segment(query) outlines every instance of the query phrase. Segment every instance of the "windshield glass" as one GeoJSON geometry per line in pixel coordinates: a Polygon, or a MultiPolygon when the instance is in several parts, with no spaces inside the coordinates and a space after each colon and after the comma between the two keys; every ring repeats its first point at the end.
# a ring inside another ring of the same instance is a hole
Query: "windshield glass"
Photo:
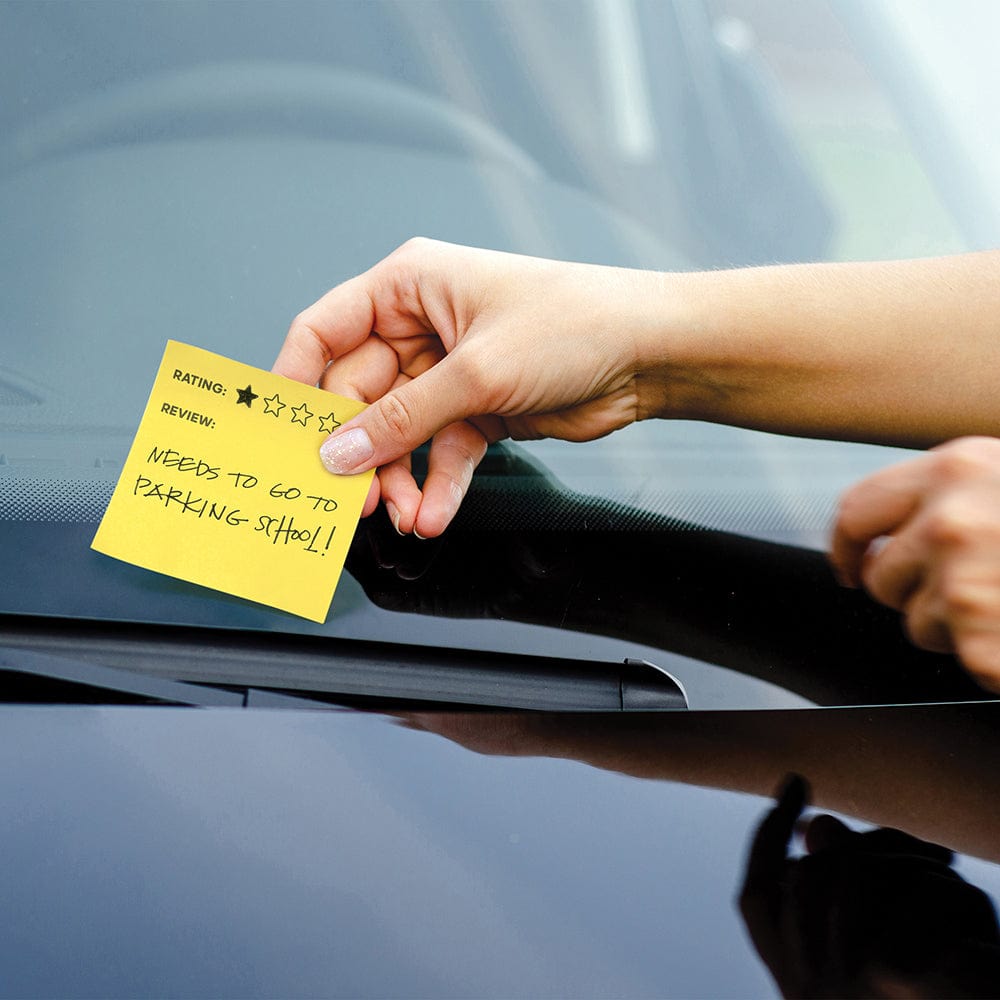
{"type": "Polygon", "coordinates": [[[781,261],[883,258],[959,251],[995,239],[997,205],[967,124],[980,64],[973,58],[953,77],[957,36],[942,29],[942,7],[888,3],[623,0],[405,3],[6,3],[0,6],[0,67],[7,99],[0,108],[0,274],[5,335],[0,358],[0,529],[7,568],[0,581],[0,610],[5,614],[221,627],[605,660],[647,657],[681,677],[695,706],[894,699],[888,687],[864,694],[793,680],[827,655],[831,670],[848,659],[859,677],[910,655],[894,621],[834,591],[820,555],[837,495],[853,480],[897,457],[893,449],[794,439],[688,422],[649,422],[589,445],[543,442],[493,448],[457,523],[443,540],[423,546],[393,537],[380,514],[362,526],[325,626],[108,560],[88,549],[134,432],[166,340],[180,339],[255,365],[270,367],[292,316],[334,284],[359,272],[413,235],[543,256],[657,269],[710,268],[781,261]]]}

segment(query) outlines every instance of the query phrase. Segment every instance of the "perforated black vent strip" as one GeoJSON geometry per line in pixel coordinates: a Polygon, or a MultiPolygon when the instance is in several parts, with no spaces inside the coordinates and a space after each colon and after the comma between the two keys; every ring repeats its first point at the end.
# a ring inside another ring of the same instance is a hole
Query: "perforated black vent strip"
{"type": "Polygon", "coordinates": [[[96,480],[67,479],[63,480],[23,477],[0,477],[0,521],[42,521],[52,523],[95,523],[101,520],[114,488],[114,483],[96,480]]]}
{"type": "Polygon", "coordinates": [[[472,530],[501,530],[626,531],[689,530],[695,527],[669,514],[632,507],[613,499],[557,493],[548,489],[538,491],[522,488],[500,489],[488,488],[474,488],[460,510],[457,524],[472,530]]]}
{"type": "Polygon", "coordinates": [[[716,529],[748,533],[779,530],[792,524],[798,530],[823,532],[828,525],[834,509],[834,500],[827,495],[777,494],[759,490],[733,493],[647,491],[636,497],[635,493],[597,497],[557,491],[548,488],[536,489],[515,482],[505,483],[495,481],[475,486],[460,510],[457,523],[470,530],[560,530],[665,531],[716,529]]]}

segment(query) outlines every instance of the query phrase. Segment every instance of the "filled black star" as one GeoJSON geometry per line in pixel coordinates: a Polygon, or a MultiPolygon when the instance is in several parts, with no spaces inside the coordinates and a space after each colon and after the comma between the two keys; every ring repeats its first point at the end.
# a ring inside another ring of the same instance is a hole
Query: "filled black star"
{"type": "Polygon", "coordinates": [[[249,385],[244,389],[237,389],[238,395],[237,405],[244,404],[249,408],[251,407],[252,401],[258,398],[258,394],[253,393],[251,385],[249,385]]]}

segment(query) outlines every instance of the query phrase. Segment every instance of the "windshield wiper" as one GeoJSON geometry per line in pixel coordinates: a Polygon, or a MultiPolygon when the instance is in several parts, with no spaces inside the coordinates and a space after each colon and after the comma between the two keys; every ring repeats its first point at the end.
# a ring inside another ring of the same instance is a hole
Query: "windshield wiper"
{"type": "Polygon", "coordinates": [[[0,668],[5,672],[31,673],[75,684],[132,694],[141,699],[184,705],[327,707],[324,703],[339,697],[507,708],[582,711],[676,710],[688,708],[682,686],[667,672],[644,660],[627,659],[621,664],[463,650],[434,649],[397,644],[213,629],[98,624],[46,619],[0,619],[0,668]]]}
{"type": "Polygon", "coordinates": [[[0,704],[11,700],[93,704],[124,703],[156,704],[192,707],[254,707],[321,708],[330,707],[309,699],[249,688],[239,691],[145,675],[62,656],[14,647],[0,647],[0,704]],[[46,690],[45,698],[38,697],[39,683],[46,690]]]}

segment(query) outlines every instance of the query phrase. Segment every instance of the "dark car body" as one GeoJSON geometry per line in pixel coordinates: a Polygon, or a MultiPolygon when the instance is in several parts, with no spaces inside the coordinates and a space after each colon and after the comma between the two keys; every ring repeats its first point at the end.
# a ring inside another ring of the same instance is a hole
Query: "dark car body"
{"type": "MultiPolygon", "coordinates": [[[[786,769],[811,774],[816,797],[871,824],[906,825],[995,860],[959,856],[955,867],[970,884],[998,899],[997,710],[993,705],[670,715],[431,713],[397,718],[365,713],[163,708],[6,707],[2,714],[6,765],[0,778],[4,807],[2,994],[8,996],[479,996],[764,997],[776,994],[736,907],[752,838],[786,769]]],[[[880,957],[920,976],[945,966],[955,930],[935,914],[937,872],[907,870],[902,885],[865,868],[838,874],[842,897],[818,889],[812,901],[829,933],[813,934],[810,951],[824,955],[829,995],[847,995],[837,965],[880,957]],[[849,947],[850,901],[867,893],[863,911],[912,936],[903,961],[862,923],[849,947]]],[[[961,991],[955,983],[931,996],[996,995],[961,991]]],[[[802,950],[793,931],[787,940],[790,959],[802,950]]]]}
{"type": "Polygon", "coordinates": [[[539,442],[492,447],[456,522],[438,541],[397,537],[382,511],[361,524],[326,623],[319,624],[105,558],[88,547],[122,465],[166,339],[179,339],[267,368],[294,313],[415,234],[536,255],[663,269],[947,253],[996,241],[998,204],[989,143],[973,127],[978,91],[955,69],[978,6],[950,16],[925,5],[750,2],[378,2],[374,3],[0,3],[0,208],[3,344],[0,354],[0,831],[0,996],[747,997],[785,995],[991,995],[996,960],[998,707],[952,659],[911,648],[894,613],[834,584],[822,551],[839,491],[907,452],[853,443],[797,440],[688,422],[643,424],[586,446],[539,442]],[[803,842],[791,830],[803,800],[869,834],[803,842]]]}

